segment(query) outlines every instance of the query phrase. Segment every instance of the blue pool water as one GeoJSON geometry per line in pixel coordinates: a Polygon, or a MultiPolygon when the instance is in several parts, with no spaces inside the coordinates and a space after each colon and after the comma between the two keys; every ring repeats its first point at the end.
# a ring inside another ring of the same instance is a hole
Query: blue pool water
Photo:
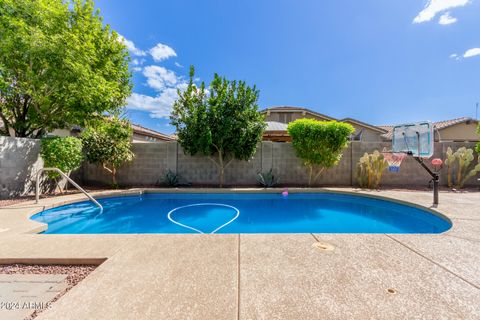
{"type": "Polygon", "coordinates": [[[33,220],[49,224],[45,234],[79,234],[160,233],[240,233],[442,233],[451,227],[450,222],[428,211],[415,207],[379,199],[360,196],[332,193],[291,194],[287,197],[277,194],[258,193],[254,194],[152,194],[99,199],[104,208],[103,214],[90,202],[81,202],[44,211],[33,216],[33,220]]]}

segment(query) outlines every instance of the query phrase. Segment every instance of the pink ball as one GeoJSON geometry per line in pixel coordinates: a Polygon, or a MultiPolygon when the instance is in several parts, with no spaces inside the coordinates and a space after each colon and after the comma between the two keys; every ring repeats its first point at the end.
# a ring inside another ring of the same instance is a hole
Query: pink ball
{"type": "Polygon", "coordinates": [[[436,158],[431,161],[432,165],[437,166],[441,166],[443,163],[442,159],[436,158]]]}

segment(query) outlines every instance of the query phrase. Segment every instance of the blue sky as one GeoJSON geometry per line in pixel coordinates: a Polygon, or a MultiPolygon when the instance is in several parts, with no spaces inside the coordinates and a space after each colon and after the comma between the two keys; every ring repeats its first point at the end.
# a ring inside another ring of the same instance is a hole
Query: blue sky
{"type": "Polygon", "coordinates": [[[97,0],[96,4],[107,23],[124,37],[132,55],[133,95],[128,99],[127,113],[132,121],[161,132],[171,133],[174,129],[168,125],[168,116],[177,89],[185,86],[189,65],[194,64],[199,79],[209,82],[215,72],[230,79],[244,80],[250,85],[256,84],[260,92],[259,108],[282,105],[302,106],[336,118],[351,117],[376,125],[428,120],[434,121],[464,116],[475,117],[475,103],[480,100],[480,0],[406,0],[398,1],[366,0],[321,1],[317,0],[245,0],[241,1],[211,0],[134,1],[120,0],[97,0]]]}

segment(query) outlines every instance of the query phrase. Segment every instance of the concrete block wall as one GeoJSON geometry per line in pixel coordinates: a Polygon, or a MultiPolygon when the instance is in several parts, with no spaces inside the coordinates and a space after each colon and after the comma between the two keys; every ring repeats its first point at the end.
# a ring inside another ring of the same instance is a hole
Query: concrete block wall
{"type": "MultiPolygon", "coordinates": [[[[118,172],[118,182],[125,186],[152,186],[162,181],[165,171],[169,169],[180,174],[184,181],[198,186],[218,186],[219,180],[217,166],[208,157],[186,155],[177,142],[148,143],[134,144],[133,150],[136,156],[133,162],[120,168],[118,172]]],[[[308,174],[300,159],[297,158],[291,144],[266,141],[258,145],[255,155],[248,161],[240,161],[234,160],[225,170],[225,186],[253,186],[257,184],[256,176],[258,172],[265,172],[272,168],[274,173],[279,179],[280,185],[289,186],[305,186],[308,181],[308,174]]],[[[323,172],[315,185],[320,186],[357,186],[356,167],[358,160],[366,152],[370,153],[376,150],[391,149],[390,144],[385,142],[364,142],[356,141],[351,143],[345,151],[338,165],[323,172]]],[[[402,164],[399,174],[385,171],[382,186],[427,186],[431,178],[425,170],[411,157],[407,157],[402,164]]],[[[86,184],[102,184],[109,183],[111,177],[102,169],[88,164],[84,166],[83,181],[86,184]]],[[[475,148],[475,143],[436,143],[434,157],[444,159],[448,145],[455,149],[464,146],[475,148]]],[[[446,169],[441,172],[441,184],[446,186],[446,169]]],[[[478,181],[474,178],[468,182],[465,186],[479,186],[478,181]]]]}
{"type": "MultiPolygon", "coordinates": [[[[133,161],[126,164],[119,168],[117,172],[117,183],[123,186],[152,186],[158,183],[163,177],[166,170],[169,169],[175,172],[177,171],[177,142],[164,142],[162,143],[133,143],[132,150],[135,156],[133,161]]],[[[85,162],[83,166],[82,175],[82,183],[88,185],[103,185],[111,183],[111,174],[100,166],[95,165],[85,162]]]]}
{"type": "Polygon", "coordinates": [[[43,161],[39,155],[41,145],[39,140],[0,136],[0,199],[21,196],[34,191],[35,185],[34,181],[36,172],[43,167],[43,161]]]}
{"type": "MultiPolygon", "coordinates": [[[[123,186],[154,186],[162,182],[166,170],[177,172],[183,177],[183,181],[198,186],[218,186],[218,169],[214,163],[205,156],[187,156],[176,141],[155,143],[133,143],[133,150],[135,157],[133,161],[119,168],[117,176],[118,183],[123,186]]],[[[225,169],[225,186],[257,186],[257,172],[265,172],[272,168],[274,173],[279,179],[280,186],[305,186],[308,181],[307,170],[296,156],[291,144],[266,141],[259,144],[255,155],[248,161],[234,161],[225,169]]],[[[40,155],[40,140],[5,137],[0,137],[0,198],[5,198],[33,193],[35,174],[44,165],[40,155]]],[[[391,148],[389,143],[363,142],[356,141],[351,143],[344,152],[341,160],[336,167],[326,170],[318,179],[316,186],[357,186],[356,167],[359,158],[365,153],[391,148]]],[[[431,178],[415,160],[410,157],[404,160],[399,173],[385,171],[382,186],[426,186],[431,178]]],[[[111,175],[102,168],[85,162],[79,172],[72,174],[73,178],[84,185],[110,185],[111,175]]],[[[444,159],[448,146],[455,150],[462,146],[474,149],[475,143],[443,142],[436,144],[434,157],[444,159]]],[[[479,186],[478,176],[470,180],[465,186],[479,186]]],[[[441,173],[441,184],[446,186],[446,168],[441,173]]],[[[44,183],[45,188],[52,188],[44,183]]]]}

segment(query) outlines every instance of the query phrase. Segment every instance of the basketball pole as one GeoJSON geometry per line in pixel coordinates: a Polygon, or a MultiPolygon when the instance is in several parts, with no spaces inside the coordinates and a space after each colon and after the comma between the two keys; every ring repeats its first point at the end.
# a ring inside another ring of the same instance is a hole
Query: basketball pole
{"type": "MultiPolygon", "coordinates": [[[[433,184],[433,205],[439,205],[439,177],[440,179],[439,173],[430,169],[424,162],[424,158],[421,157],[421,146],[420,133],[416,130],[417,142],[417,151],[415,155],[413,151],[409,146],[405,132],[402,133],[404,140],[405,146],[407,147],[407,151],[401,151],[408,155],[413,157],[427,172],[432,178],[433,184]]],[[[435,138],[433,133],[433,142],[435,138]]]]}
{"type": "MultiPolygon", "coordinates": [[[[438,206],[439,202],[439,174],[435,172],[434,172],[424,163],[423,158],[417,157],[414,156],[414,158],[431,176],[433,180],[433,204],[438,206]]],[[[413,153],[409,151],[408,155],[413,155],[413,153]]]]}
{"type": "Polygon", "coordinates": [[[420,133],[417,131],[418,151],[417,150],[418,155],[414,156],[412,151],[410,151],[406,154],[413,156],[416,161],[429,173],[432,178],[433,182],[433,204],[438,206],[439,202],[439,175],[438,173],[431,170],[424,162],[423,158],[420,157],[420,133]]]}

